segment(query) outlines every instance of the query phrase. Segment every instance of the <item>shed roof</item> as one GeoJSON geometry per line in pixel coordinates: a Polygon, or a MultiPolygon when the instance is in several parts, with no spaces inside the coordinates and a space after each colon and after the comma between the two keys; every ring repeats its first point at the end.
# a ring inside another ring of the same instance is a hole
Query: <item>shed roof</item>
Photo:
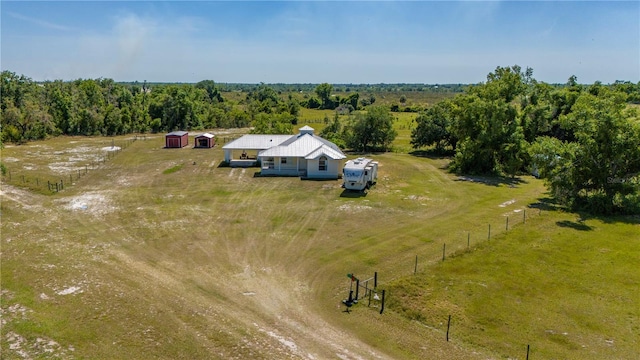
{"type": "Polygon", "coordinates": [[[204,137],[208,138],[210,139],[215,137],[215,135],[209,133],[206,133],[202,134],[195,136],[195,138],[204,137]]]}
{"type": "Polygon", "coordinates": [[[189,133],[185,131],[174,131],[167,134],[165,135],[168,136],[183,136],[189,133]]]}

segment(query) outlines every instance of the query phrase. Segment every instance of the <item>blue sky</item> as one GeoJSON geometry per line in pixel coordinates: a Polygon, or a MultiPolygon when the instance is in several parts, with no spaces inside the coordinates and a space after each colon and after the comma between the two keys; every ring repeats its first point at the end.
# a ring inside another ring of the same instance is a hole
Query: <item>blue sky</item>
{"type": "Polygon", "coordinates": [[[640,80],[640,1],[535,1],[398,1],[394,2],[334,1],[185,2],[171,1],[102,2],[92,1],[61,2],[1,1],[1,68],[41,80],[109,77],[117,81],[142,81],[195,82],[209,78],[217,82],[272,83],[476,83],[486,80],[486,75],[498,66],[533,67],[536,80],[562,84],[573,74],[582,83],[640,80]]]}

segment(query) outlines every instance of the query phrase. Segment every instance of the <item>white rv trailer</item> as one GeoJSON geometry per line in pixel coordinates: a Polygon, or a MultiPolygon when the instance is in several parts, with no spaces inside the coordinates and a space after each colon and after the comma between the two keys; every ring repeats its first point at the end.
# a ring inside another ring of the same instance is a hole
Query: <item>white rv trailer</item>
{"type": "Polygon", "coordinates": [[[345,189],[362,191],[368,188],[372,185],[376,183],[377,179],[378,162],[365,158],[357,158],[346,162],[343,171],[343,185],[345,189]]]}

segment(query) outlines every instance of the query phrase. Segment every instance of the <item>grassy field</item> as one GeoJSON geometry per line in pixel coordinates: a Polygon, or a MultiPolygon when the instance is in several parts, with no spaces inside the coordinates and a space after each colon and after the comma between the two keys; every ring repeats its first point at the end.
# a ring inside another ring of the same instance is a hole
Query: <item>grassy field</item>
{"type": "MultiPolygon", "coordinates": [[[[255,176],[258,170],[218,167],[223,158],[222,149],[163,149],[164,137],[157,135],[134,141],[129,138],[59,138],[2,149],[2,158],[13,177],[3,181],[1,201],[2,358],[60,358],[272,359],[277,358],[340,359],[458,359],[523,358],[528,343],[535,358],[632,359],[636,355],[640,301],[637,295],[640,227],[637,219],[584,219],[555,209],[547,203],[543,182],[528,176],[517,179],[458,177],[446,171],[448,159],[411,156],[403,152],[374,155],[380,163],[379,183],[364,196],[344,192],[339,181],[309,181],[255,176]],[[353,273],[363,280],[379,272],[379,289],[389,292],[384,313],[379,315],[380,303],[361,301],[348,315],[340,301],[347,297],[351,283],[345,274],[353,273]],[[66,187],[58,193],[20,182],[23,176],[43,182],[65,179],[66,187]],[[452,337],[445,342],[446,318],[453,314],[452,337]],[[442,250],[445,243],[447,260],[442,263],[442,250]]],[[[213,131],[220,137],[238,135],[213,131]]]]}

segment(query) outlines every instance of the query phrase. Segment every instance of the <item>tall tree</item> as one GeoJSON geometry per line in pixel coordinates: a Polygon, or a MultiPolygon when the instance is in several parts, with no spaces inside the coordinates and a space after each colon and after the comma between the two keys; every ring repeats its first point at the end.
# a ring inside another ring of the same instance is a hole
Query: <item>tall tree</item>
{"type": "Polygon", "coordinates": [[[368,151],[377,150],[386,151],[390,149],[393,141],[397,135],[397,131],[393,127],[394,119],[386,106],[370,106],[364,114],[359,113],[354,116],[349,125],[345,127],[346,141],[347,145],[357,151],[368,151]]]}
{"type": "Polygon", "coordinates": [[[557,139],[551,140],[547,138],[540,139],[532,149],[534,162],[542,170],[541,174],[554,190],[560,200],[567,204],[587,209],[594,213],[640,212],[640,126],[635,119],[635,111],[626,107],[624,94],[603,89],[596,95],[586,92],[581,93],[573,107],[573,111],[560,119],[562,126],[575,133],[575,142],[563,142],[557,139]],[[572,151],[562,151],[568,148],[572,151]]]}
{"type": "Polygon", "coordinates": [[[418,125],[412,130],[411,139],[411,145],[416,148],[435,145],[436,151],[443,152],[448,145],[455,151],[458,139],[452,132],[453,113],[454,103],[452,100],[443,100],[419,115],[415,120],[418,125]]]}
{"type": "Polygon", "coordinates": [[[333,90],[333,86],[327,83],[323,83],[318,85],[315,89],[315,91],[319,98],[321,103],[321,109],[334,109],[335,107],[331,98],[331,94],[333,90]]]}

